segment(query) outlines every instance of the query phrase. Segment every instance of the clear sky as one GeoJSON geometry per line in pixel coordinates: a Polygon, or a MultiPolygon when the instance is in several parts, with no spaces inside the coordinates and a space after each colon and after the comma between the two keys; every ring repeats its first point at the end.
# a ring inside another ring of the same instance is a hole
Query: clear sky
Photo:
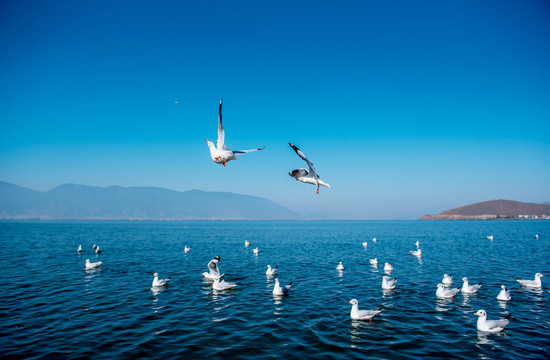
{"type": "Polygon", "coordinates": [[[68,182],[96,186],[153,186],[179,190],[227,191],[264,197],[296,211],[319,211],[335,218],[366,219],[410,219],[467,204],[496,198],[538,203],[550,201],[550,3],[545,1],[174,1],[31,1],[5,0],[0,2],[0,180],[43,191],[68,182]],[[212,162],[205,139],[216,141],[218,102],[222,96],[226,144],[234,150],[267,146],[261,152],[246,154],[224,167],[212,162]],[[321,188],[318,196],[313,185],[298,183],[287,172],[306,165],[287,144],[289,140],[302,149],[332,189],[321,188]]]}

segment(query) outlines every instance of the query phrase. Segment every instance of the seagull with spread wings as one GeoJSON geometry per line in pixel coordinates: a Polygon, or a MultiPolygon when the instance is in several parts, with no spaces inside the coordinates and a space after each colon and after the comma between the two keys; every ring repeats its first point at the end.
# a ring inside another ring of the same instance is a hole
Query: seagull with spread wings
{"type": "Polygon", "coordinates": [[[318,186],[317,187],[316,193],[319,194],[319,185],[325,186],[330,188],[330,185],[322,181],[318,175],[313,165],[306,157],[300,149],[291,143],[288,143],[294,150],[300,158],[304,160],[308,165],[309,169],[301,168],[293,170],[289,173],[290,176],[295,178],[298,181],[311,184],[318,186]]]}
{"type": "Polygon", "coordinates": [[[223,99],[220,99],[219,107],[218,128],[218,133],[217,146],[206,138],[206,142],[209,147],[212,160],[217,163],[225,166],[228,161],[233,160],[238,160],[237,156],[246,153],[258,151],[263,149],[264,147],[259,148],[250,150],[242,150],[232,151],[225,145],[224,141],[225,137],[225,133],[222,122],[222,105],[223,99]]]}

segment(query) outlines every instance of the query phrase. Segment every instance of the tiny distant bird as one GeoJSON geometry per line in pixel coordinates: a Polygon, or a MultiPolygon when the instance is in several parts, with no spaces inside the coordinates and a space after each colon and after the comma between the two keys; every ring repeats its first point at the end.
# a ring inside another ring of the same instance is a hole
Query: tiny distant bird
{"type": "Polygon", "coordinates": [[[184,248],[184,252],[187,253],[191,250],[191,247],[185,246],[184,248]]]}
{"type": "Polygon", "coordinates": [[[300,149],[291,143],[289,144],[299,157],[307,163],[309,169],[301,168],[290,171],[289,175],[297,180],[302,182],[311,184],[316,185],[317,188],[316,193],[319,194],[319,185],[321,185],[330,188],[330,185],[322,181],[318,175],[313,165],[306,157],[300,149]]]}
{"type": "Polygon", "coordinates": [[[369,320],[371,323],[374,316],[382,311],[382,309],[370,310],[359,310],[358,305],[358,300],[354,299],[351,300],[347,302],[352,305],[352,310],[351,308],[350,318],[353,320],[369,320]]]}
{"type": "Polygon", "coordinates": [[[511,314],[508,314],[504,319],[494,320],[487,320],[487,314],[485,310],[479,310],[473,315],[479,316],[477,323],[477,330],[481,331],[486,332],[494,333],[502,331],[509,323],[509,319],[511,318],[511,314]]]}
{"type": "Polygon", "coordinates": [[[97,254],[101,253],[101,250],[98,245],[95,249],[95,253],[97,254]]]}
{"type": "Polygon", "coordinates": [[[245,247],[248,247],[250,245],[250,241],[246,240],[245,241],[245,247]]]}
{"type": "Polygon", "coordinates": [[[489,240],[493,241],[494,237],[495,236],[491,235],[486,237],[488,238],[486,239],[490,239],[489,240]]]}
{"type": "Polygon", "coordinates": [[[384,270],[385,272],[389,272],[393,271],[393,267],[390,263],[386,262],[384,266],[384,270]]]}
{"type": "Polygon", "coordinates": [[[218,164],[223,164],[224,168],[228,161],[233,160],[238,160],[237,156],[246,153],[258,151],[264,149],[264,147],[259,148],[250,150],[243,150],[233,151],[228,148],[224,143],[225,135],[224,129],[222,123],[222,104],[223,100],[220,98],[219,108],[218,127],[218,131],[217,146],[206,138],[206,142],[209,147],[212,160],[218,164]]]}
{"type": "Polygon", "coordinates": [[[258,248],[254,248],[253,251],[253,252],[256,256],[257,254],[258,256],[259,250],[258,248]]]}
{"type": "Polygon", "coordinates": [[[371,265],[375,266],[379,263],[378,262],[377,258],[370,258],[369,261],[371,265]]]}
{"type": "Polygon", "coordinates": [[[79,251],[79,253],[83,251],[82,248],[82,247],[80,244],[77,250],[78,253],[79,251]]]}
{"type": "Polygon", "coordinates": [[[340,263],[336,266],[336,268],[338,271],[342,271],[344,270],[344,266],[343,266],[342,262],[338,262],[340,263]]]}

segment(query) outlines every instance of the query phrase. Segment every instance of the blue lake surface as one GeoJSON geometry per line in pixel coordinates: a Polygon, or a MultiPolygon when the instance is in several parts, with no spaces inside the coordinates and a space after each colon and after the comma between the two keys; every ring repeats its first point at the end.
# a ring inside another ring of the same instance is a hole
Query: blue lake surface
{"type": "Polygon", "coordinates": [[[418,358],[495,359],[550,359],[550,277],[543,279],[543,290],[529,290],[521,287],[513,277],[533,279],[537,271],[550,276],[550,221],[288,221],[199,221],[165,222],[117,221],[59,222],[37,221],[33,222],[0,222],[0,266],[2,270],[0,300],[0,357],[31,359],[55,358],[66,359],[199,359],[203,358],[246,359],[290,358],[295,359],[414,359],[418,358]],[[435,287],[446,272],[453,275],[455,288],[465,276],[473,283],[484,283],[477,294],[468,296],[460,294],[451,300],[437,300],[435,287]],[[234,290],[215,292],[202,275],[208,262],[216,255],[222,257],[219,266],[227,281],[239,284],[234,290]],[[486,309],[489,320],[512,314],[512,318],[504,333],[489,335],[477,332],[475,310],[486,309]],[[267,264],[278,265],[278,277],[283,285],[291,281],[295,284],[286,298],[272,297],[273,279],[265,276],[267,264]],[[384,308],[371,322],[351,321],[349,299],[359,299],[359,309],[384,308]],[[398,279],[396,290],[382,291],[383,262],[390,262],[398,279]],[[151,290],[152,276],[157,271],[161,278],[172,276],[169,286],[159,291],[151,290]],[[511,290],[512,300],[506,304],[495,300],[502,283],[511,290]],[[99,269],[86,271],[83,264],[86,259],[105,262],[99,269]],[[421,260],[409,254],[420,241],[421,260]],[[341,273],[334,269],[341,260],[346,269],[341,273]],[[370,265],[370,257],[379,258],[378,268],[370,265]],[[98,256],[92,250],[93,243],[103,250],[98,256]],[[184,245],[191,246],[191,252],[184,253],[184,245]],[[251,250],[256,247],[260,248],[257,257],[251,250]],[[252,242],[248,249],[244,245],[245,239],[252,242]],[[77,254],[78,244],[85,250],[77,254]],[[368,241],[366,250],[361,244],[368,241]]]}

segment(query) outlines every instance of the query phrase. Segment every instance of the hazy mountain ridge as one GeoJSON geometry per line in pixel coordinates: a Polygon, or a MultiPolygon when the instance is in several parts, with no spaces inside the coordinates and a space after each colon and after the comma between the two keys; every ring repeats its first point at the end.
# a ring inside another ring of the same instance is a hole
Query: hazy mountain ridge
{"type": "Polygon", "coordinates": [[[436,215],[426,215],[421,217],[420,220],[455,220],[478,219],[543,219],[550,218],[550,205],[518,202],[510,200],[491,200],[464,206],[448,210],[436,215]]]}
{"type": "Polygon", "coordinates": [[[279,220],[320,219],[325,218],[320,214],[300,215],[265,198],[224,192],[208,192],[197,190],[181,192],[155,187],[132,187],[110,186],[106,188],[72,184],[64,184],[45,192],[37,191],[0,181],[0,218],[7,219],[138,219],[188,220],[195,219],[235,219],[258,220],[279,220]]]}

